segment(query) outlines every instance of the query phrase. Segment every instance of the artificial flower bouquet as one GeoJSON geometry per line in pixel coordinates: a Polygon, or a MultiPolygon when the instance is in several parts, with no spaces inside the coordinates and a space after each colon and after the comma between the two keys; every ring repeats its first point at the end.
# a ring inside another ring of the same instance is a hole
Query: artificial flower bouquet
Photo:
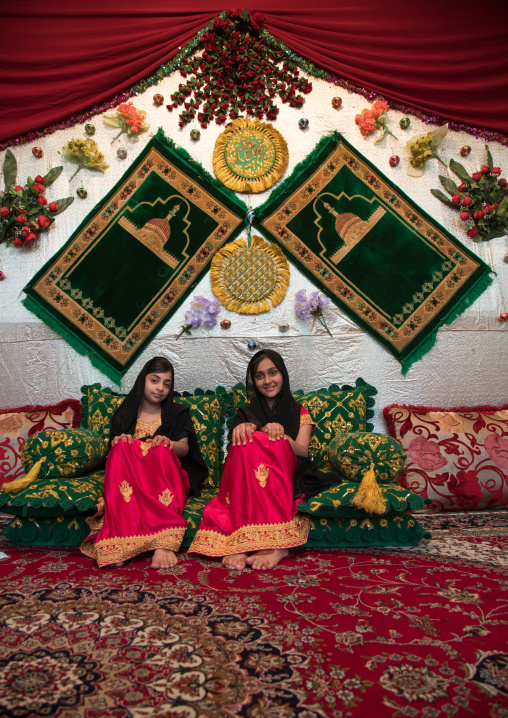
{"type": "Polygon", "coordinates": [[[450,200],[441,190],[431,189],[432,194],[445,204],[460,212],[460,217],[467,227],[467,236],[476,241],[487,241],[508,234],[508,181],[501,176],[501,168],[493,166],[493,161],[488,145],[486,145],[487,163],[471,175],[467,171],[460,163],[452,159],[450,163],[450,169],[458,176],[461,181],[459,185],[449,178],[442,176],[438,177],[445,190],[452,196],[450,200]]]}
{"type": "Polygon", "coordinates": [[[382,130],[381,134],[375,140],[374,144],[380,143],[388,133],[396,139],[396,137],[388,128],[386,122],[386,115],[389,110],[388,104],[380,100],[376,100],[373,104],[371,108],[362,110],[361,114],[357,114],[355,118],[355,122],[358,126],[363,137],[366,138],[371,134],[378,130],[382,130]]]}
{"type": "Polygon", "coordinates": [[[33,243],[37,240],[40,231],[47,229],[55,220],[55,216],[63,211],[73,202],[73,198],[69,197],[49,202],[45,195],[47,189],[58,177],[62,171],[62,166],[50,169],[44,177],[37,175],[34,180],[29,176],[23,186],[16,184],[17,168],[17,163],[13,152],[7,149],[3,165],[3,173],[5,188],[0,199],[0,243],[5,241],[8,247],[13,245],[19,248],[33,243]]]}

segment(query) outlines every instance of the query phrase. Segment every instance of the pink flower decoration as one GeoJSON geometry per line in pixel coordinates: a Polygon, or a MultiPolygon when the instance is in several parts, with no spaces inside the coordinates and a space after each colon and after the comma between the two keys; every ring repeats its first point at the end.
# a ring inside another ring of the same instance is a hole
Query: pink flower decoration
{"type": "Polygon", "coordinates": [[[440,454],[440,449],[437,443],[428,440],[423,437],[416,437],[409,443],[409,453],[415,462],[424,469],[429,470],[436,470],[447,464],[447,459],[440,454]]]}
{"type": "Polygon", "coordinates": [[[508,439],[495,434],[490,434],[485,438],[484,445],[485,449],[493,461],[499,466],[503,468],[508,468],[508,439]]]}

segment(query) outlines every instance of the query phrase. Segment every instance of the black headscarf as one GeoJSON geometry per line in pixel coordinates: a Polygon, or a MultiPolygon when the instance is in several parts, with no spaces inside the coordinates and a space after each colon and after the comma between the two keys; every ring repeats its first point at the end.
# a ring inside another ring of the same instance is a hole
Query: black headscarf
{"type": "Polygon", "coordinates": [[[300,426],[300,405],[296,402],[291,393],[288,373],[283,359],[275,350],[266,349],[258,352],[251,358],[247,370],[246,383],[247,397],[250,401],[248,405],[240,408],[237,412],[232,426],[245,422],[254,422],[259,430],[269,423],[278,423],[282,425],[286,434],[296,439],[300,426]],[[260,363],[264,358],[268,358],[282,374],[283,382],[281,390],[275,399],[272,407],[270,408],[266,399],[257,389],[254,379],[255,374],[260,363]]]}
{"type": "MultiPolygon", "coordinates": [[[[275,350],[266,349],[258,352],[252,357],[247,368],[246,387],[249,404],[237,410],[233,423],[232,428],[241,423],[248,422],[254,423],[259,431],[268,423],[274,422],[281,424],[284,428],[285,433],[295,440],[299,434],[301,405],[294,399],[291,393],[288,373],[283,359],[275,350]],[[259,364],[265,358],[270,359],[283,375],[283,384],[279,394],[270,408],[265,398],[257,389],[254,381],[254,377],[259,364]]],[[[295,499],[300,498],[303,494],[307,497],[314,496],[333,485],[341,482],[341,477],[331,472],[323,472],[317,469],[310,458],[297,455],[297,466],[293,479],[293,493],[295,499]]]]}
{"type": "Polygon", "coordinates": [[[144,395],[146,375],[153,373],[164,373],[170,371],[172,375],[171,387],[168,395],[161,405],[161,424],[150,438],[157,435],[162,435],[175,442],[187,436],[189,444],[189,453],[184,457],[179,457],[183,468],[187,472],[192,493],[195,497],[200,494],[201,484],[208,474],[208,469],[202,457],[188,408],[174,402],[174,370],[172,364],[163,357],[155,357],[145,364],[137,378],[133,387],[113,417],[110,432],[110,442],[116,436],[123,434],[134,434],[138,417],[139,408],[144,395]]]}

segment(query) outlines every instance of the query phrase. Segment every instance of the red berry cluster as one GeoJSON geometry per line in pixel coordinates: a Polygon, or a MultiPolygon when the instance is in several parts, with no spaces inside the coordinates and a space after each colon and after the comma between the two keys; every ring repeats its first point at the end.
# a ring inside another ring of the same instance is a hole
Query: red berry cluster
{"type": "Polygon", "coordinates": [[[460,211],[460,218],[468,225],[467,236],[477,241],[488,240],[508,234],[508,203],[507,180],[501,177],[501,168],[493,166],[492,158],[487,145],[487,164],[483,165],[479,171],[469,175],[465,168],[458,162],[451,160],[450,167],[458,176],[463,181],[458,185],[448,178],[440,176],[441,182],[445,189],[452,195],[450,200],[438,190],[432,190],[433,194],[448,205],[460,211]]]}
{"type": "Polygon", "coordinates": [[[219,125],[242,114],[272,121],[276,119],[279,111],[274,102],[276,96],[291,107],[300,108],[304,102],[303,94],[312,92],[312,84],[300,77],[297,63],[285,58],[282,50],[271,48],[257,30],[262,15],[257,13],[256,23],[252,22],[252,16],[246,10],[241,13],[237,11],[229,11],[216,18],[210,30],[202,35],[204,49],[201,57],[188,58],[182,62],[180,70],[182,77],[188,81],[170,96],[173,103],[166,105],[169,111],[183,106],[178,123],[181,128],[196,118],[204,130],[213,119],[219,125]]]}

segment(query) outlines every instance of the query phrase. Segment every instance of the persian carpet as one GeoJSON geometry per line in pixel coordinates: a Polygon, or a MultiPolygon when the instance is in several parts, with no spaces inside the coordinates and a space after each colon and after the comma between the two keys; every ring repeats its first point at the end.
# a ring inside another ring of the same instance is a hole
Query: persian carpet
{"type": "Polygon", "coordinates": [[[76,549],[20,548],[2,539],[0,547],[9,557],[0,561],[0,615],[2,630],[0,653],[0,714],[9,718],[36,716],[111,718],[208,718],[241,716],[245,718],[366,718],[374,714],[380,718],[508,717],[508,511],[466,520],[422,517],[437,534],[432,540],[406,549],[296,550],[272,572],[230,572],[217,561],[184,554],[174,569],[152,571],[145,555],[118,569],[100,570],[76,549]]]}
{"type": "Polygon", "coordinates": [[[491,282],[490,268],[422,210],[343,138],[338,132],[322,139],[311,153],[256,211],[255,227],[268,239],[277,243],[301,271],[356,322],[375,338],[401,362],[403,374],[433,346],[439,326],[449,323],[478,297],[491,282]]]}
{"type": "Polygon", "coordinates": [[[226,241],[234,239],[245,226],[246,205],[179,148],[159,130],[116,185],[85,219],[67,242],[25,287],[24,305],[36,314],[111,379],[119,383],[122,376],[174,312],[206,271],[214,254],[226,241]]]}

